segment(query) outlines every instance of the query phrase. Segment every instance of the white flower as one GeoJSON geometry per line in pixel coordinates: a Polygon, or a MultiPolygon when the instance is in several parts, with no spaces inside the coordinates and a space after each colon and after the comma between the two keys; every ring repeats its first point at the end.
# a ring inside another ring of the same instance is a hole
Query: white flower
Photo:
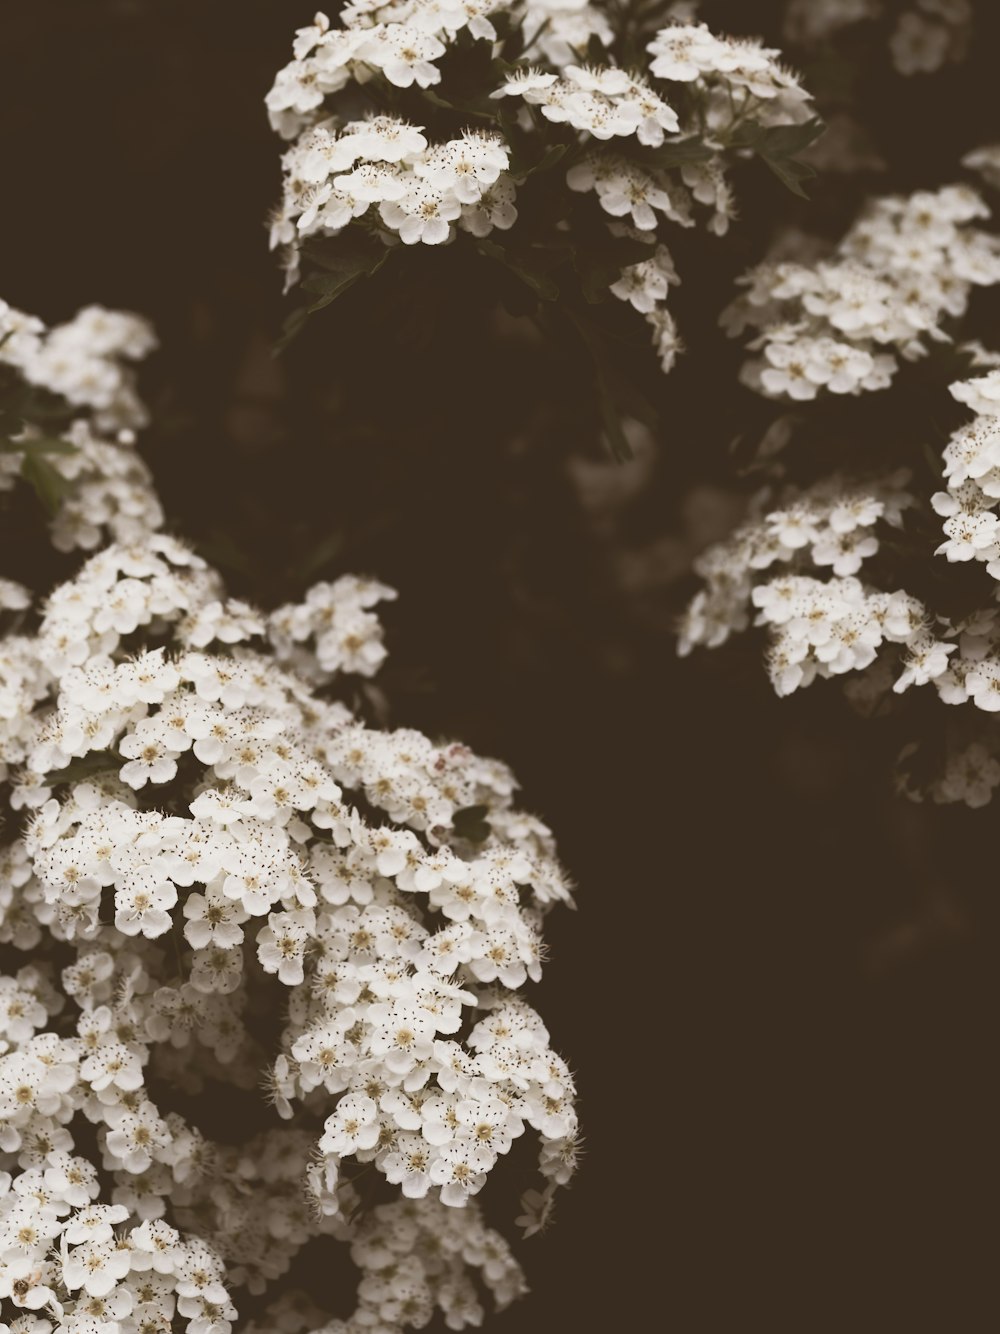
{"type": "Polygon", "coordinates": [[[379,1140],[380,1124],[377,1105],[372,1099],[361,1094],[348,1094],[340,1099],[334,1112],[325,1122],[324,1131],[319,1143],[320,1152],[344,1156],[375,1147],[379,1140]]]}
{"type": "Polygon", "coordinates": [[[359,57],[381,69],[387,80],[398,87],[408,88],[415,82],[423,89],[438,83],[442,75],[433,62],[445,53],[445,45],[433,35],[403,24],[390,24],[375,28],[370,38],[360,48],[359,57]]]}
{"type": "Polygon", "coordinates": [[[111,1240],[84,1242],[70,1250],[63,1250],[62,1267],[62,1278],[69,1290],[82,1289],[90,1296],[100,1298],[108,1295],[129,1272],[130,1260],[128,1252],[118,1249],[111,1240]]]}
{"type": "Polygon", "coordinates": [[[435,1158],[434,1152],[421,1135],[406,1131],[397,1133],[393,1150],[386,1155],[381,1164],[381,1169],[389,1182],[400,1186],[403,1196],[410,1199],[420,1199],[426,1196],[432,1185],[430,1170],[435,1158]]]}
{"type": "Polygon", "coordinates": [[[257,955],[265,972],[277,973],[279,980],[286,985],[294,986],[302,983],[304,976],[304,957],[311,933],[315,926],[315,917],[311,910],[302,910],[294,912],[270,913],[267,925],[257,933],[257,955]]]}
{"type": "Polygon", "coordinates": [[[478,237],[485,237],[495,228],[505,231],[510,229],[516,222],[518,214],[515,204],[516,192],[512,179],[505,175],[500,177],[480,195],[474,203],[463,205],[458,226],[478,237]]]}
{"type": "Polygon", "coordinates": [[[210,944],[222,949],[233,949],[243,941],[241,923],[247,920],[248,915],[235,901],[224,894],[215,886],[209,886],[205,895],[197,893],[189,894],[184,903],[183,914],[185,918],[184,935],[194,949],[204,949],[210,944]]]}
{"type": "Polygon", "coordinates": [[[452,1140],[438,1149],[430,1167],[430,1176],[434,1184],[441,1186],[441,1197],[444,1202],[461,1207],[485,1185],[487,1173],[495,1162],[495,1155],[486,1147],[477,1144],[473,1139],[452,1140]]]}
{"type": "Polygon", "coordinates": [[[132,872],[115,892],[115,927],[125,935],[141,934],[150,938],[162,935],[171,928],[170,910],[177,903],[177,889],[170,880],[158,875],[155,869],[151,867],[132,872]]]}
{"type": "Polygon", "coordinates": [[[148,782],[159,784],[171,781],[177,773],[176,752],[172,752],[149,728],[137,729],[123,738],[119,745],[120,753],[130,761],[121,767],[120,774],[122,780],[138,790],[148,782]]]}
{"type": "Polygon", "coordinates": [[[948,656],[957,650],[957,645],[937,641],[929,633],[921,632],[908,643],[906,655],[904,659],[904,670],[893,686],[895,693],[902,693],[912,684],[923,685],[941,675],[948,669],[948,656]]]}
{"type": "Polygon", "coordinates": [[[486,190],[496,182],[509,163],[509,153],[503,141],[497,136],[467,133],[462,139],[449,141],[439,146],[414,166],[416,174],[427,181],[432,188],[442,193],[450,193],[462,204],[475,204],[486,190]]]}
{"type": "Polygon", "coordinates": [[[434,245],[447,241],[452,231],[450,224],[458,218],[462,211],[460,202],[451,193],[439,193],[426,184],[417,184],[401,200],[384,202],[379,209],[383,222],[399,235],[404,244],[411,245],[419,242],[434,245]]]}
{"type": "Polygon", "coordinates": [[[965,682],[966,689],[975,706],[990,713],[1000,711],[1000,660],[991,657],[978,662],[966,673],[965,682]]]}

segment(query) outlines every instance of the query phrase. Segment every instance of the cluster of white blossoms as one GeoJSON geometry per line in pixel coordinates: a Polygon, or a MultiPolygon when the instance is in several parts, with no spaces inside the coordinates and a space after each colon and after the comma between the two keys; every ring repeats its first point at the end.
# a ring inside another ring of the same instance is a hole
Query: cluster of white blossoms
{"type": "Polygon", "coordinates": [[[885,0],[790,0],[785,17],[786,40],[818,45],[840,30],[860,22],[881,20],[888,11],[896,18],[887,42],[894,69],[906,76],[936,72],[948,62],[961,60],[966,55],[972,30],[973,10],[971,0],[918,0],[900,5],[887,4],[885,0]]]}
{"type": "Polygon", "coordinates": [[[723,313],[723,324],[734,337],[749,328],[760,332],[749,346],[760,354],[744,365],[742,376],[746,384],[769,397],[805,401],[825,391],[847,395],[888,387],[901,359],[914,360],[926,354],[929,340],[948,341],[947,321],[964,315],[972,287],[1000,283],[1000,238],[970,224],[990,214],[980,195],[964,184],[872,201],[829,258],[813,264],[764,262],[740,280],[747,290],[723,313]]]}
{"type": "Polygon", "coordinates": [[[914,503],[906,488],[909,475],[903,472],[883,481],[861,485],[834,476],[804,491],[787,493],[773,509],[773,497],[757,497],[754,518],[740,526],[727,540],[708,549],[695,561],[695,571],[705,582],[685,612],[679,635],[679,651],[685,655],[697,646],[716,647],[752,623],[771,627],[767,668],[777,693],[784,695],[817,679],[868,667],[882,642],[916,643],[927,617],[919,603],[905,594],[883,595],[868,589],[857,577],[864,561],[875,555],[880,545],[878,525],[901,528],[904,510],[914,503]],[[815,572],[829,570],[833,578],[817,578],[815,572]]]}
{"type": "Polygon", "coordinates": [[[134,373],[127,363],[144,358],[157,344],[149,322],[135,315],[93,306],[83,308],[71,322],[47,329],[43,322],[0,301],[0,363],[15,368],[29,384],[58,395],[90,416],[94,429],[105,432],[142,427],[147,421],[147,412],[136,392],[134,373]]]}
{"type": "Polygon", "coordinates": [[[997,368],[1000,358],[992,358],[995,366],[985,374],[951,384],[951,394],[975,414],[973,419],[953,432],[943,452],[945,489],[931,496],[931,506],[944,520],[945,541],[936,550],[952,562],[979,561],[986,564],[988,575],[1000,581],[1000,518],[995,511],[1000,501],[1000,372],[997,368]]]}
{"type": "Polygon", "coordinates": [[[149,323],[136,316],[93,306],[81,310],[71,322],[47,329],[41,321],[0,302],[0,403],[16,423],[0,437],[0,490],[10,490],[20,476],[32,477],[36,469],[44,469],[57,485],[51,529],[54,546],[64,551],[96,548],[104,538],[131,541],[163,520],[148,469],[133,448],[135,430],[146,423],[145,409],[137,394],[132,363],[146,356],[156,344],[149,323]],[[38,395],[56,397],[64,408],[56,434],[46,423],[48,402],[43,400],[37,422],[33,406],[38,395]],[[8,379],[17,391],[10,405],[5,392],[8,379]]]}
{"type": "Polygon", "coordinates": [[[269,615],[267,624],[270,640],[282,664],[293,668],[305,678],[320,684],[329,683],[339,671],[372,677],[386,657],[382,623],[369,609],[381,601],[396,599],[396,591],[374,580],[345,575],[332,582],[323,582],[310,587],[303,602],[280,607],[269,615]]]}
{"type": "Polygon", "coordinates": [[[973,704],[978,720],[962,717],[946,733],[938,773],[915,781],[904,764],[917,745],[905,748],[900,786],[910,797],[983,806],[1000,784],[1000,730],[981,716],[1000,712],[1000,553],[1000,356],[968,343],[962,348],[985,373],[951,384],[951,395],[975,415],[952,433],[942,453],[944,488],[920,503],[908,489],[911,478],[902,472],[877,482],[851,483],[838,476],[781,497],[780,506],[767,494],[754,502],[754,518],[699,556],[694,568],[705,584],[686,609],[680,628],[679,651],[684,655],[697,646],[715,647],[752,624],[767,628],[766,665],[776,693],[783,696],[820,678],[859,672],[844,690],[862,713],[913,686],[932,685],[939,700],[946,705],[973,704]],[[912,541],[905,534],[905,511],[918,507],[940,515],[945,540],[925,553],[956,563],[981,562],[995,584],[984,584],[983,606],[968,611],[968,589],[955,598],[967,610],[953,615],[940,593],[933,609],[901,588],[879,587],[868,563],[880,551],[879,524],[891,524],[913,556],[912,541]],[[827,566],[834,577],[820,577],[827,566]]]}
{"type": "Polygon", "coordinates": [[[628,266],[626,300],[636,285],[636,269],[649,273],[635,305],[649,322],[662,366],[669,370],[679,345],[667,304],[665,275],[674,273],[658,230],[663,220],[692,227],[695,204],[712,209],[708,227],[721,236],[736,210],[725,172],[726,156],[746,155],[749,141],[735,137],[750,124],[762,128],[800,124],[809,118],[809,97],[772,51],[751,40],[718,38],[701,24],[673,23],[651,38],[647,71],[584,62],[594,41],[607,50],[615,38],[606,15],[596,6],[559,0],[477,0],[455,7],[440,0],[407,0],[389,5],[348,4],[334,27],[323,13],[296,34],[292,61],[280,71],[266,100],[272,127],[292,144],[283,157],[284,194],[272,224],[272,245],[284,249],[289,286],[299,278],[303,241],[336,236],[351,226],[388,244],[448,245],[463,231],[476,239],[517,228],[519,193],[533,167],[515,165],[514,134],[539,141],[540,154],[567,155],[565,171],[546,173],[555,184],[546,224],[564,245],[572,192],[595,191],[612,235],[649,243],[652,259],[628,266]],[[456,106],[450,106],[448,80],[438,61],[483,42],[499,58],[505,47],[490,16],[523,36],[517,65],[486,61],[477,99],[464,86],[456,106]],[[401,114],[398,90],[409,90],[411,113],[440,120],[442,109],[476,124],[437,141],[401,114]],[[650,154],[696,138],[700,148],[659,164],[650,154]]]}
{"type": "Polygon", "coordinates": [[[344,576],[269,614],[227,597],[220,578],[194,553],[153,525],[133,540],[108,544],[37,606],[24,587],[0,580],[0,794],[7,811],[0,842],[0,940],[7,970],[0,981],[0,1327],[21,1334],[229,1334],[313,1237],[347,1245],[360,1272],[357,1312],[347,1320],[305,1315],[289,1296],[244,1330],[296,1328],[319,1334],[381,1334],[424,1325],[438,1309],[453,1330],[482,1321],[481,1285],[501,1307],[525,1291],[522,1273],[503,1238],[483,1224],[474,1195],[528,1128],[538,1136],[540,1187],[525,1198],[525,1229],[536,1230],[575,1169],[579,1145],[573,1078],[522,988],[542,975],[544,914],[572,898],[546,826],[513,806],[516,783],[506,766],[410,730],[376,731],[325,689],[345,671],[371,677],[386,654],[373,606],[396,595],[378,582],[344,576]],[[192,1118],[191,1106],[236,1098],[234,1128],[264,1126],[242,1143],[212,1142],[192,1118]]]}
{"type": "Polygon", "coordinates": [[[895,677],[885,659],[851,694],[859,705],[890,688],[898,695],[915,685],[935,684],[942,699],[951,704],[970,697],[983,708],[998,707],[983,699],[976,680],[966,689],[964,652],[969,642],[967,631],[959,659],[951,658],[960,646],[946,637],[958,633],[958,627],[931,614],[921,601],[901,589],[887,593],[853,574],[880,546],[874,530],[880,521],[901,527],[901,511],[914,502],[896,478],[852,490],[835,478],[797,496],[782,508],[765,513],[698,557],[695,568],[706,584],[687,608],[680,627],[679,652],[687,654],[696,646],[716,647],[752,623],[769,629],[766,666],[777,695],[787,695],[817,680],[872,668],[883,645],[900,645],[895,677]],[[760,579],[758,573],[780,562],[784,569],[760,579]],[[833,577],[817,577],[817,567],[832,566],[833,577]]]}
{"type": "Polygon", "coordinates": [[[453,223],[476,236],[487,236],[494,228],[509,229],[516,219],[515,191],[508,173],[508,148],[499,136],[470,131],[457,138],[431,147],[420,129],[389,116],[375,116],[338,127],[334,121],[323,121],[303,132],[283,159],[286,187],[285,212],[271,235],[280,243],[314,235],[336,235],[353,221],[370,214],[405,244],[441,244],[453,236],[453,223]]]}

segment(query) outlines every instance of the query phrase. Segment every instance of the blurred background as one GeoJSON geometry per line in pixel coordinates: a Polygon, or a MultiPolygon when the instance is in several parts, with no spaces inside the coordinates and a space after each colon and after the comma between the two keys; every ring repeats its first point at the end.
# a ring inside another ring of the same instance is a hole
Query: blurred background
{"type": "MultiPolygon", "coordinates": [[[[837,238],[865,196],[957,180],[962,152],[1000,137],[995,81],[997,6],[977,4],[968,55],[932,76],[904,78],[892,69],[880,21],[789,54],[841,136],[803,203],[758,168],[736,181],[743,216],[726,239],[684,233],[672,247],[683,282],[671,299],[688,350],[666,379],[640,346],[636,366],[659,415],[654,439],[637,432],[632,463],[611,462],[597,430],[585,366],[571,348],[499,308],[492,276],[425,254],[379,289],[364,282],[315,318],[280,358],[271,350],[289,306],[267,244],[266,217],[279,192],[281,143],[268,130],[262,99],[312,8],[281,0],[53,0],[0,9],[0,156],[4,185],[0,295],[53,323],[91,302],[136,310],[154,321],[162,345],[142,374],[156,424],[143,443],[174,528],[224,571],[233,591],[271,606],[345,570],[375,574],[401,591],[388,620],[390,722],[462,740],[513,765],[527,805],[550,822],[579,891],[579,912],[550,918],[551,957],[538,1001],[558,1047],[578,1073],[587,1156],[549,1231],[518,1247],[534,1295],[497,1322],[497,1330],[674,1328],[679,1331],[986,1330],[999,1172],[992,1083],[997,1021],[995,812],[914,807],[893,792],[892,762],[915,722],[860,719],[823,683],[786,702],[773,698],[754,639],[679,662],[671,625],[696,584],[686,571],[696,551],[729,531],[752,479],[737,478],[744,443],[758,439],[774,412],[736,384],[740,353],[715,326],[737,277],[787,225],[837,238]]],[[[783,46],[783,5],[747,0],[700,7],[709,25],[783,46]]],[[[4,550],[18,566],[45,559],[5,515],[4,550]]],[[[980,337],[997,347],[996,307],[979,303],[980,337]]],[[[494,1204],[498,1224],[524,1183],[494,1204]]]]}

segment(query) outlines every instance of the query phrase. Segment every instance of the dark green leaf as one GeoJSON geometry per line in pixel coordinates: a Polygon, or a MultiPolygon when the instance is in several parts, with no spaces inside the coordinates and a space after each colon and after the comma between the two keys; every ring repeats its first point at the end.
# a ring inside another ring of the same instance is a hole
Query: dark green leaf
{"type": "Polygon", "coordinates": [[[121,760],[112,751],[98,751],[74,760],[65,768],[49,773],[46,777],[47,784],[51,786],[83,781],[99,773],[120,768],[121,760]]]}
{"type": "Polygon", "coordinates": [[[469,116],[488,120],[492,122],[498,120],[498,113],[495,104],[480,103],[451,100],[446,99],[433,89],[429,88],[420,90],[423,98],[434,106],[447,110],[459,113],[464,116],[469,116]]]}
{"type": "Polygon", "coordinates": [[[800,182],[813,178],[816,174],[815,170],[807,164],[793,158],[775,158],[765,154],[761,154],[762,160],[786,187],[793,193],[803,198],[808,197],[800,182]]]}
{"type": "Polygon", "coordinates": [[[41,453],[29,453],[25,454],[21,469],[21,475],[34,489],[46,511],[51,517],[56,514],[68,490],[68,482],[41,453]]]}
{"type": "Polygon", "coordinates": [[[494,10],[489,16],[498,38],[505,61],[517,60],[524,50],[524,23],[514,21],[509,11],[501,10],[494,10]]]}
{"type": "Polygon", "coordinates": [[[594,32],[589,39],[586,51],[586,63],[596,66],[606,65],[608,61],[608,55],[606,46],[594,32]]]}
{"type": "Polygon", "coordinates": [[[541,157],[522,174],[530,176],[549,170],[557,164],[567,153],[569,146],[565,144],[552,144],[547,147],[541,157]]]}
{"type": "Polygon", "coordinates": [[[475,805],[457,810],[454,814],[452,823],[456,834],[461,838],[473,843],[480,843],[488,839],[492,831],[491,827],[485,818],[489,809],[484,805],[475,805]]]}
{"type": "Polygon", "coordinates": [[[514,63],[499,57],[494,59],[492,67],[493,80],[498,84],[504,82],[514,75],[527,68],[527,64],[514,63]]]}
{"type": "Polygon", "coordinates": [[[386,261],[390,252],[383,244],[376,253],[363,255],[345,255],[343,264],[337,269],[328,264],[323,272],[310,274],[302,282],[303,289],[317,298],[306,307],[310,314],[328,305],[362,278],[372,276],[386,261]]]}
{"type": "Polygon", "coordinates": [[[545,270],[552,265],[553,259],[551,255],[536,248],[532,251],[513,254],[497,243],[489,240],[481,239],[476,243],[480,252],[502,264],[545,301],[555,301],[559,295],[559,288],[545,270]]]}
{"type": "Polygon", "coordinates": [[[803,198],[807,197],[801,183],[815,175],[813,168],[795,158],[794,154],[803,150],[816,140],[825,129],[824,123],[817,117],[803,124],[766,127],[752,121],[739,128],[730,141],[734,147],[746,147],[756,153],[789,190],[803,198]]]}
{"type": "Polygon", "coordinates": [[[362,278],[372,276],[387,260],[392,251],[381,242],[364,234],[349,233],[331,240],[328,244],[307,246],[304,251],[304,263],[314,269],[302,280],[301,288],[316,299],[292,311],[284,321],[281,335],[274,346],[277,353],[283,350],[301,330],[310,314],[330,304],[362,278]]]}
{"type": "Polygon", "coordinates": [[[300,583],[305,583],[316,579],[329,569],[341,554],[345,541],[344,533],[339,531],[330,534],[310,549],[306,556],[294,571],[300,583]]]}
{"type": "Polygon", "coordinates": [[[645,160],[650,161],[657,167],[668,168],[693,162],[705,161],[713,156],[714,150],[705,145],[698,135],[674,142],[668,142],[655,149],[650,149],[644,156],[645,160]]]}
{"type": "Polygon", "coordinates": [[[758,133],[753,146],[764,156],[773,157],[790,157],[803,151],[823,133],[826,127],[822,119],[814,118],[802,124],[765,127],[757,126],[758,133]]]}
{"type": "Polygon", "coordinates": [[[619,462],[629,461],[633,456],[631,447],[623,429],[620,413],[611,394],[607,379],[602,375],[598,375],[597,380],[598,400],[603,427],[607,436],[613,457],[619,462]]]}
{"type": "Polygon", "coordinates": [[[77,452],[77,447],[68,441],[55,437],[40,436],[21,441],[14,447],[27,453],[69,455],[77,452]]]}
{"type": "Polygon", "coordinates": [[[612,388],[618,381],[618,376],[611,364],[609,355],[602,339],[594,325],[572,311],[570,316],[593,359],[595,374],[595,387],[602,424],[613,456],[618,462],[625,462],[633,458],[632,451],[622,425],[621,413],[612,388]]]}
{"type": "Polygon", "coordinates": [[[276,355],[286,348],[299,333],[307,322],[309,311],[304,307],[298,307],[290,312],[282,323],[282,331],[275,342],[273,354],[276,355]]]}

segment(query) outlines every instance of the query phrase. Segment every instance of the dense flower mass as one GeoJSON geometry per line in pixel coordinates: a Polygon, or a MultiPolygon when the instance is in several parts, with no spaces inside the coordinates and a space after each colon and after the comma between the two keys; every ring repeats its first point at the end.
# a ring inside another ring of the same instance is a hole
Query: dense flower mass
{"type": "Polygon", "coordinates": [[[757,150],[772,166],[814,137],[808,95],[771,50],[752,40],[720,38],[698,23],[674,22],[644,34],[644,69],[616,59],[617,32],[602,7],[559,0],[483,0],[452,8],[435,0],[407,0],[401,5],[345,5],[335,25],[323,14],[296,34],[292,61],[280,71],[266,100],[272,126],[290,145],[284,156],[284,196],[272,226],[272,243],[284,249],[289,282],[297,281],[302,263],[324,300],[355,276],[374,272],[395,244],[437,246],[498,236],[485,251],[538,287],[576,247],[576,274],[592,270],[588,301],[611,292],[645,316],[664,370],[672,365],[679,341],[666,302],[668,280],[677,281],[661,233],[664,223],[693,227],[698,207],[708,208],[710,230],[723,235],[736,211],[726,168],[735,158],[757,150]],[[579,208],[573,194],[594,194],[607,223],[589,243],[573,221],[579,208]],[[344,246],[320,250],[315,242],[348,234],[377,245],[359,258],[344,246]],[[522,195],[535,201],[523,218],[522,195]]]}
{"type": "Polygon", "coordinates": [[[724,324],[734,336],[749,328],[760,332],[749,346],[761,355],[746,364],[743,377],[750,386],[772,397],[803,401],[823,393],[852,394],[888,387],[901,359],[912,360],[926,354],[929,340],[947,341],[946,322],[964,315],[972,288],[1000,283],[1000,238],[971,224],[989,217],[989,209],[977,192],[964,185],[875,200],[828,258],[812,264],[783,261],[756,266],[742,281],[747,290],[724,314],[724,324]]]}
{"type": "Polygon", "coordinates": [[[0,302],[0,490],[9,490],[20,475],[33,482],[53,512],[52,539],[58,549],[95,548],[103,538],[132,540],[163,521],[148,469],[132,448],[136,429],[146,424],[146,411],[137,394],[131,362],[144,358],[156,344],[151,327],[137,316],[93,306],[80,311],[70,322],[48,330],[41,321],[0,302]],[[54,418],[59,424],[58,437],[45,427],[54,418]]]}
{"type": "MultiPolygon", "coordinates": [[[[1000,734],[982,715],[1000,712],[1000,631],[995,584],[950,580],[941,566],[984,565],[987,579],[1000,582],[1000,356],[973,341],[954,347],[971,374],[949,384],[951,396],[973,415],[951,432],[937,464],[942,485],[930,494],[917,493],[910,470],[868,479],[834,474],[805,487],[772,483],[753,500],[749,521],[698,557],[694,568],[705,583],[684,612],[678,645],[683,654],[700,645],[714,647],[753,624],[767,628],[766,665],[777,694],[786,695],[820,678],[860,673],[845,686],[853,703],[863,711],[885,710],[893,696],[928,684],[945,705],[971,704],[978,713],[946,725],[942,759],[917,781],[908,768],[920,739],[903,749],[900,785],[912,796],[982,805],[1000,783],[1000,734]],[[935,592],[915,597],[892,571],[920,570],[920,586],[935,592]],[[880,562],[885,535],[891,534],[895,563],[880,562]],[[944,540],[928,544],[926,534],[937,526],[944,540]]],[[[748,290],[724,316],[733,333],[749,324],[762,331],[753,345],[763,355],[743,368],[746,382],[765,396],[805,402],[824,393],[851,394],[889,386],[899,361],[927,358],[933,345],[953,344],[967,310],[972,287],[1000,282],[1000,240],[970,223],[989,214],[979,195],[965,186],[874,201],[829,260],[809,265],[783,262],[761,266],[745,279],[748,290]]],[[[966,163],[988,175],[991,149],[969,153],[966,163]]],[[[794,419],[785,427],[794,447],[794,419]]]]}
{"type": "MultiPolygon", "coordinates": [[[[243,1329],[309,1329],[327,1334],[422,1327],[437,1308],[455,1330],[483,1318],[476,1278],[502,1307],[525,1289],[508,1244],[482,1222],[474,1196],[527,1129],[538,1137],[541,1189],[526,1196],[524,1226],[535,1229],[574,1170],[578,1145],[573,1079],[522,989],[541,975],[543,917],[571,894],[546,826],[513,806],[516,783],[506,766],[407,729],[372,729],[329,692],[342,673],[373,674],[386,654],[374,605],[396,595],[378,582],[344,576],[269,614],[227,597],[219,576],[147,512],[148,526],[104,547],[39,605],[21,585],[0,581],[0,791],[8,808],[0,854],[0,1206],[0,1313],[17,1334],[149,1334],[154,1331],[225,1334],[243,1311],[243,1329]],[[245,1323],[310,1238],[345,1243],[360,1273],[356,1314],[334,1320],[286,1297],[245,1323]],[[238,1143],[212,1140],[189,1109],[228,1098],[257,1135],[238,1143]]],[[[111,318],[107,342],[78,336],[86,356],[135,349],[135,326],[111,318]]],[[[119,388],[84,400],[95,412],[118,412],[128,396],[119,388]]]]}

